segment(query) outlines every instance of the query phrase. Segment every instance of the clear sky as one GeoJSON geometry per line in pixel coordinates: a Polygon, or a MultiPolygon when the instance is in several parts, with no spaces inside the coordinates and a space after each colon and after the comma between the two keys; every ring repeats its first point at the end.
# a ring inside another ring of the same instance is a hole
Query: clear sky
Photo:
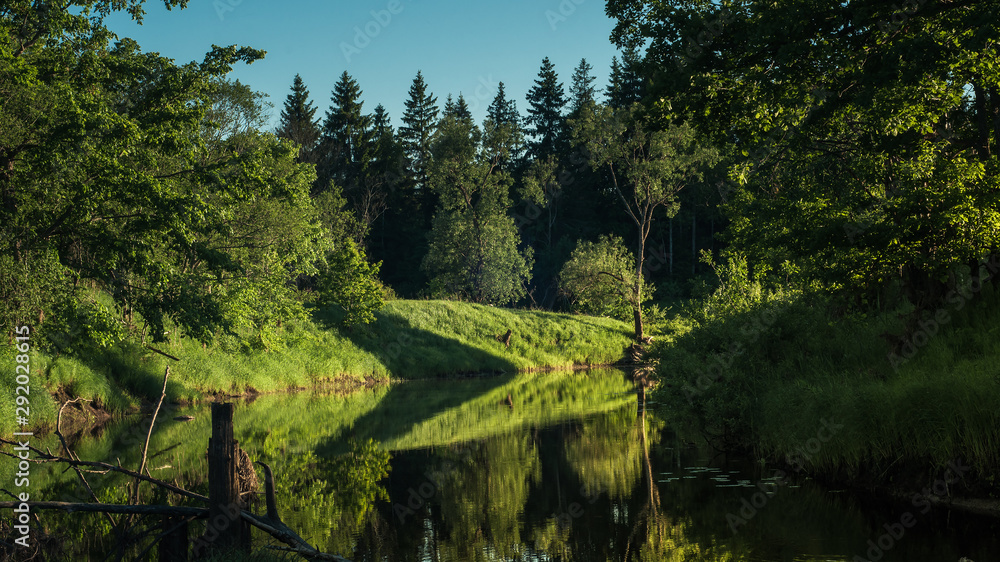
{"type": "Polygon", "coordinates": [[[212,44],[249,46],[267,51],[266,58],[251,65],[238,65],[231,76],[270,96],[273,105],[271,125],[275,125],[295,74],[300,73],[320,116],[326,112],[333,86],[344,69],[352,75],[363,90],[364,110],[369,113],[381,102],[397,127],[412,80],[419,69],[442,107],[447,95],[463,93],[477,120],[481,122],[501,80],[523,116],[528,106],[525,97],[538,73],[543,57],[549,56],[567,91],[574,67],[584,58],[593,66],[599,93],[606,89],[612,56],[619,54],[608,38],[613,27],[601,0],[509,0],[497,2],[470,0],[289,0],[280,2],[260,0],[192,0],[185,10],[166,11],[158,0],[148,0],[144,25],[138,26],[124,14],[114,14],[106,23],[118,36],[135,38],[145,51],[156,51],[179,62],[201,61],[212,44]]]}

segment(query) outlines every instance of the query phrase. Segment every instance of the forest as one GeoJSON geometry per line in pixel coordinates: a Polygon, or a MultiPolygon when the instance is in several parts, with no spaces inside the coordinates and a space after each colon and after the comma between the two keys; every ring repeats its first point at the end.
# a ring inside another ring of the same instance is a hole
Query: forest
{"type": "MultiPolygon", "coordinates": [[[[996,502],[1000,449],[1000,347],[996,275],[1000,267],[1000,1],[743,2],[607,0],[617,53],[605,84],[587,59],[568,69],[543,58],[525,100],[510,97],[501,81],[481,123],[463,95],[438,90],[416,67],[401,116],[365,101],[364,85],[344,70],[330,94],[314,92],[291,67],[288,95],[276,105],[229,73],[266,56],[253,46],[215,46],[200,62],[178,63],[117,35],[104,24],[109,13],[124,11],[141,23],[144,0],[75,0],[67,5],[16,0],[0,4],[0,322],[8,344],[0,357],[12,364],[24,325],[49,391],[96,395],[110,410],[125,410],[161,392],[151,361],[198,357],[170,398],[196,401],[215,392],[277,391],[343,375],[395,379],[637,362],[667,424],[713,446],[779,462],[835,417],[842,426],[837,438],[809,458],[809,474],[872,486],[915,487],[959,456],[972,466],[962,492],[996,502]]],[[[163,0],[167,8],[184,8],[187,0],[163,0]]]]}

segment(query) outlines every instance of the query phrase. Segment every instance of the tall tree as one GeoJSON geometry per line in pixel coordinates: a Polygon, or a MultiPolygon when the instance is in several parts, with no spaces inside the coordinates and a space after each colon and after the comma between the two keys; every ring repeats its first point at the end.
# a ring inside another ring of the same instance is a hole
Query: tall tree
{"type": "Polygon", "coordinates": [[[431,143],[438,121],[438,113],[437,98],[430,93],[421,72],[419,70],[409,90],[409,97],[406,101],[399,134],[407,161],[407,170],[414,193],[418,217],[422,217],[423,223],[420,227],[424,231],[428,228],[436,206],[437,196],[429,186],[428,170],[431,162],[431,143]]]}
{"type": "Polygon", "coordinates": [[[686,124],[671,124],[663,131],[653,130],[640,114],[638,106],[618,110],[605,106],[586,107],[574,123],[573,134],[574,143],[587,151],[592,167],[606,169],[610,176],[612,187],[636,232],[637,249],[632,294],[629,300],[633,307],[635,336],[637,341],[642,341],[644,334],[642,315],[644,262],[646,257],[648,239],[657,215],[661,213],[672,216],[677,212],[677,193],[688,184],[700,179],[706,166],[714,164],[718,159],[716,151],[702,145],[696,140],[693,128],[686,124]]]}
{"type": "Polygon", "coordinates": [[[503,135],[498,135],[497,139],[504,139],[503,155],[500,160],[498,169],[513,173],[518,166],[524,154],[524,134],[521,124],[522,120],[516,106],[516,100],[506,98],[504,82],[499,82],[497,93],[487,109],[487,117],[483,128],[489,135],[491,130],[503,128],[507,132],[503,135]]]}
{"type": "Polygon", "coordinates": [[[638,55],[633,51],[629,51],[620,63],[618,57],[613,57],[609,85],[605,92],[608,106],[615,108],[625,108],[641,100],[641,81],[638,74],[638,65],[637,61],[638,55]]]}
{"type": "Polygon", "coordinates": [[[402,119],[403,124],[399,130],[399,138],[403,144],[408,161],[408,170],[417,189],[427,188],[427,171],[431,158],[431,140],[436,127],[438,113],[437,98],[427,91],[427,85],[419,70],[409,90],[409,97],[405,103],[405,110],[402,119]]]}
{"type": "Polygon", "coordinates": [[[331,98],[331,105],[326,114],[320,143],[319,190],[325,190],[329,182],[333,181],[342,187],[348,193],[362,182],[363,174],[369,162],[371,117],[363,113],[362,91],[356,82],[345,70],[334,87],[331,98]]]}
{"type": "Polygon", "coordinates": [[[578,116],[583,107],[595,103],[595,99],[596,89],[593,85],[596,79],[592,74],[593,67],[585,59],[581,59],[573,74],[572,81],[569,91],[570,95],[569,104],[570,117],[578,116]]]}
{"type": "MultiPolygon", "coordinates": [[[[613,2],[608,13],[618,19],[614,38],[622,45],[637,45],[650,38],[645,56],[650,65],[682,66],[683,71],[659,73],[651,85],[653,97],[671,100],[672,110],[691,114],[703,136],[730,143],[734,157],[730,172],[739,182],[730,193],[733,243],[755,263],[776,266],[787,261],[803,273],[802,282],[819,281],[858,304],[896,302],[888,297],[901,292],[916,306],[914,319],[938,306],[964,277],[978,277],[984,260],[1000,257],[1000,202],[997,198],[1000,143],[1000,56],[995,49],[1000,33],[995,23],[1000,7],[996,1],[965,3],[914,3],[902,9],[884,2],[866,3],[864,10],[834,2],[812,2],[811,15],[755,0],[741,5],[738,18],[706,2],[678,12],[658,2],[613,2]],[[725,40],[692,46],[685,37],[724,35],[725,40]]],[[[656,106],[652,113],[668,114],[668,108],[656,106]]]]}
{"type": "Polygon", "coordinates": [[[300,146],[298,161],[315,163],[313,152],[320,137],[319,121],[315,116],[316,110],[309,98],[309,93],[300,75],[296,74],[291,88],[292,92],[287,96],[276,132],[277,137],[291,140],[300,146]]]}
{"type": "Polygon", "coordinates": [[[505,87],[504,82],[499,82],[497,93],[487,109],[487,117],[497,124],[509,124],[514,125],[520,128],[522,120],[516,106],[516,100],[506,98],[505,87]]]}
{"type": "Polygon", "coordinates": [[[563,85],[559,81],[553,65],[546,56],[543,61],[537,78],[527,96],[529,106],[526,121],[527,131],[531,138],[529,145],[529,156],[536,159],[561,153],[565,146],[566,136],[566,119],[562,112],[566,102],[563,85]]]}
{"type": "Polygon", "coordinates": [[[503,155],[503,143],[494,133],[502,134],[507,128],[503,127],[485,135],[470,120],[448,114],[442,121],[433,144],[433,160],[430,171],[431,186],[440,196],[440,207],[435,215],[430,236],[430,246],[422,267],[431,275],[432,292],[460,296],[477,302],[503,304],[515,301],[524,295],[525,283],[530,275],[531,251],[520,252],[517,227],[507,212],[510,206],[509,192],[511,181],[509,174],[496,170],[503,155]]]}

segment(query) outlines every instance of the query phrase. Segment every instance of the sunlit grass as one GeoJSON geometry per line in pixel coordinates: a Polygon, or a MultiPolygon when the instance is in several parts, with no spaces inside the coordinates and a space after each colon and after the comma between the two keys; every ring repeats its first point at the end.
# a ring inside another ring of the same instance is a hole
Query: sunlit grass
{"type": "MultiPolygon", "coordinates": [[[[317,312],[315,320],[287,322],[280,330],[281,339],[267,349],[248,347],[245,342],[231,336],[221,336],[209,346],[172,334],[170,340],[151,346],[180,360],[174,361],[134,342],[105,347],[80,345],[72,354],[48,355],[33,352],[33,414],[36,420],[52,425],[57,407],[41,388],[93,400],[96,405],[118,413],[159,399],[165,368],[171,369],[167,392],[167,401],[197,401],[215,394],[269,393],[298,388],[310,388],[335,381],[344,382],[382,381],[486,373],[510,373],[534,369],[609,364],[619,361],[630,342],[630,327],[616,320],[575,315],[498,308],[451,301],[396,301],[388,302],[373,324],[344,330],[317,312]],[[496,339],[508,330],[513,331],[509,348],[496,339]]],[[[0,434],[9,435],[14,429],[11,402],[0,401],[0,434]]],[[[5,369],[0,380],[0,392],[13,396],[14,374],[5,369]]],[[[0,349],[5,364],[13,365],[13,350],[6,346],[0,349]]]]}

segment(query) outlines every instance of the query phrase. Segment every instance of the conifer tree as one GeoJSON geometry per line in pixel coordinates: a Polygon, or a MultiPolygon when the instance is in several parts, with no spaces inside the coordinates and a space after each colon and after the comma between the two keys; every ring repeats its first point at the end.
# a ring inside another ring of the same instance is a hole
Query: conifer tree
{"type": "Polygon", "coordinates": [[[487,117],[483,128],[486,135],[495,137],[495,141],[489,144],[497,147],[497,171],[513,172],[518,166],[524,154],[524,134],[521,125],[522,120],[517,110],[515,100],[506,98],[504,82],[500,82],[497,93],[487,110],[487,117]]]}
{"type": "Polygon", "coordinates": [[[462,94],[460,94],[456,102],[449,93],[442,111],[442,121],[448,117],[453,117],[458,120],[472,121],[472,115],[469,107],[462,94]]]}
{"type": "Polygon", "coordinates": [[[566,119],[561,110],[566,104],[565,93],[552,64],[547,57],[543,59],[540,71],[534,85],[527,95],[529,106],[526,121],[528,134],[532,137],[529,147],[529,155],[535,159],[560,153],[566,142],[566,119]]]}
{"type": "Polygon", "coordinates": [[[363,113],[362,91],[355,80],[345,71],[335,85],[331,99],[331,106],[328,111],[324,122],[320,144],[320,160],[318,165],[319,191],[327,189],[329,181],[334,181],[348,193],[362,182],[364,173],[370,159],[371,124],[373,118],[363,113]]]}
{"type": "Polygon", "coordinates": [[[623,108],[641,100],[643,96],[642,85],[639,67],[640,63],[638,54],[634,49],[625,53],[621,62],[613,56],[609,88],[606,89],[607,104],[613,108],[623,108]]]}
{"type": "Polygon", "coordinates": [[[473,117],[470,109],[463,95],[460,92],[456,105],[455,114],[458,119],[462,119],[467,120],[471,122],[473,117]]]}
{"type": "Polygon", "coordinates": [[[408,161],[408,170],[418,190],[427,186],[427,170],[430,160],[430,152],[431,138],[436,126],[438,113],[437,98],[427,91],[427,85],[419,70],[409,90],[409,98],[405,103],[405,110],[402,120],[403,125],[399,128],[399,137],[402,142],[408,161]]]}
{"type": "Polygon", "coordinates": [[[302,162],[316,162],[313,158],[315,148],[320,136],[319,124],[315,117],[316,109],[309,99],[309,93],[300,75],[296,74],[291,88],[292,93],[287,96],[276,133],[278,137],[292,140],[300,145],[298,160],[302,162]]]}
{"type": "Polygon", "coordinates": [[[507,124],[514,125],[520,128],[522,119],[517,109],[515,100],[506,98],[504,82],[499,82],[497,93],[487,110],[487,118],[497,124],[507,124]]]}
{"type": "Polygon", "coordinates": [[[580,110],[587,105],[595,103],[595,98],[596,90],[594,86],[595,78],[592,74],[593,67],[585,59],[581,59],[573,74],[572,81],[569,91],[570,95],[569,106],[569,112],[571,116],[579,115],[580,110]]]}

